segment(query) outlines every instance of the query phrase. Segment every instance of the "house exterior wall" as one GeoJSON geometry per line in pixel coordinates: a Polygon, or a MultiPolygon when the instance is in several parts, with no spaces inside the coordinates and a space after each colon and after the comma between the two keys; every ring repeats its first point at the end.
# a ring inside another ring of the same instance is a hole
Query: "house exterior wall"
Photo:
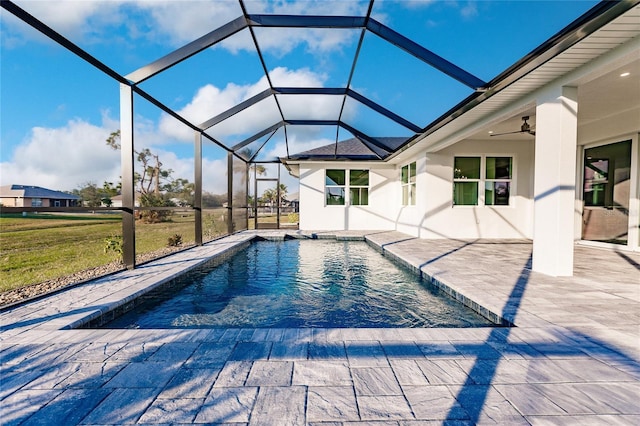
{"type": "Polygon", "coordinates": [[[412,160],[416,162],[416,205],[402,206],[400,169],[406,163],[395,165],[373,163],[360,165],[349,163],[328,163],[300,164],[300,229],[307,230],[350,230],[392,229],[422,238],[532,238],[532,191],[533,137],[531,141],[463,141],[437,153],[424,154],[412,160]],[[513,175],[510,206],[453,206],[453,165],[455,156],[483,156],[513,156],[513,175]],[[370,193],[368,206],[325,206],[324,191],[325,168],[340,168],[351,169],[366,168],[370,170],[370,193]]]}
{"type": "MultiPolygon", "coordinates": [[[[0,205],[7,207],[34,207],[31,197],[0,197],[0,205]]],[[[75,200],[59,199],[40,198],[42,204],[36,207],[75,207],[77,203],[73,202],[75,200]]]]}
{"type": "Polygon", "coordinates": [[[483,141],[464,141],[435,153],[428,153],[422,158],[417,159],[417,201],[416,206],[400,208],[396,230],[423,238],[532,238],[532,214],[533,204],[531,198],[532,191],[533,137],[531,141],[513,140],[483,141]],[[501,156],[513,158],[513,174],[509,206],[453,206],[453,166],[455,156],[501,156]]]}
{"type": "MultiPolygon", "coordinates": [[[[581,98],[585,100],[590,96],[588,84],[619,62],[626,62],[633,49],[637,53],[638,40],[623,46],[519,98],[499,112],[473,125],[478,128],[521,111],[536,107],[535,125],[537,134],[528,140],[504,137],[479,140],[465,139],[434,152],[423,151],[401,164],[394,164],[391,172],[387,163],[374,163],[362,166],[376,172],[381,169],[375,190],[383,196],[369,199],[368,216],[355,218],[357,208],[346,214],[344,209],[324,206],[324,168],[356,167],[347,163],[301,163],[301,229],[393,229],[422,238],[525,238],[538,240],[538,261],[534,263],[534,270],[552,275],[568,275],[572,273],[571,255],[575,241],[582,239],[584,202],[583,183],[585,149],[630,140],[631,154],[628,183],[618,195],[628,201],[628,208],[613,211],[605,208],[597,212],[610,220],[614,213],[627,220],[628,232],[627,249],[640,250],[640,119],[640,102],[625,108],[608,111],[606,105],[599,105],[599,110],[580,108],[581,98]],[[512,156],[513,162],[512,186],[509,206],[453,206],[453,164],[455,156],[512,156]],[[401,168],[412,161],[416,162],[417,202],[412,206],[402,206],[401,168]],[[558,191],[563,192],[562,201],[551,207],[545,205],[558,191]],[[563,115],[561,126],[557,126],[560,114],[555,111],[547,112],[549,108],[559,110],[563,115]],[[559,257],[561,251],[563,259],[559,268],[553,265],[559,257]],[[546,256],[550,261],[541,266],[539,261],[546,256]],[[535,182],[539,196],[534,193],[535,182]]],[[[431,148],[452,142],[453,136],[430,144],[431,148]]],[[[585,243],[607,246],[605,242],[589,241],[585,243]]],[[[461,138],[476,131],[460,132],[461,138]]],[[[609,243],[617,250],[623,244],[609,243]]]]}
{"type": "Polygon", "coordinates": [[[393,165],[385,165],[374,163],[334,162],[325,163],[306,163],[300,165],[300,213],[299,226],[301,230],[392,230],[396,228],[393,218],[394,208],[390,200],[397,198],[396,178],[397,172],[393,165]],[[369,178],[369,202],[368,206],[339,205],[325,205],[325,171],[327,169],[366,169],[370,171],[369,178]]]}
{"type": "Polygon", "coordinates": [[[22,201],[24,201],[20,198],[12,197],[0,197],[0,203],[2,206],[9,207],[23,207],[22,201]]]}

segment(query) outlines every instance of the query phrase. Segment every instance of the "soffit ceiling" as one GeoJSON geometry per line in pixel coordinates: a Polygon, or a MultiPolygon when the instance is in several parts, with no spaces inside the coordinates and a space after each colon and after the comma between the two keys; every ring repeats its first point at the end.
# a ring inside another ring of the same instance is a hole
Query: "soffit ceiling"
{"type": "MultiPolygon", "coordinates": [[[[135,40],[114,40],[112,51],[97,50],[92,43],[56,26],[55,20],[38,14],[33,2],[3,2],[2,6],[122,83],[130,85],[141,98],[161,109],[188,128],[202,132],[205,140],[218,145],[247,161],[273,161],[265,154],[276,152],[273,146],[282,146],[279,157],[286,157],[324,145],[356,137],[381,159],[393,157],[461,115],[470,102],[482,103],[510,85],[512,76],[520,70],[540,66],[535,62],[563,42],[569,47],[578,40],[571,33],[558,28],[549,28],[548,40],[535,40],[531,46],[524,45],[516,58],[502,56],[504,33],[512,35],[517,22],[495,22],[489,27],[478,27],[475,31],[495,34],[495,42],[477,46],[470,40],[457,37],[454,25],[436,30],[450,35],[431,40],[428,27],[430,8],[406,9],[407,2],[375,1],[276,3],[242,0],[237,3],[208,1],[194,2],[205,18],[215,11],[215,25],[204,19],[195,19],[197,29],[187,27],[178,48],[175,39],[166,43],[164,56],[150,57],[135,48],[135,40]],[[207,90],[220,91],[235,87],[244,88],[243,95],[215,105],[196,106],[194,93],[201,94],[207,90]],[[398,29],[393,23],[402,22],[410,25],[398,29]],[[406,138],[406,144],[397,144],[397,138],[406,138]],[[543,49],[530,50],[544,42],[543,49]]],[[[595,31],[599,16],[615,9],[611,2],[601,2],[581,17],[583,27],[595,31]]],[[[172,25],[179,26],[193,17],[192,2],[166,2],[184,6],[175,10],[172,25]]],[[[160,12],[149,7],[149,26],[161,25],[163,21],[151,19],[160,12]]],[[[532,21],[538,14],[532,12],[527,25],[544,25],[544,18],[538,23],[532,21]]],[[[624,2],[616,14],[633,7],[633,2],[624,2]]],[[[530,7],[547,8],[547,2],[531,2],[530,7]]],[[[158,28],[149,27],[149,34],[159,33],[158,28]]],[[[511,117],[519,127],[519,117],[511,117]]],[[[455,25],[466,25],[464,19],[455,25]]],[[[509,129],[514,123],[503,123],[509,129]]]]}
{"type": "MultiPolygon", "coordinates": [[[[629,111],[640,110],[640,59],[633,60],[618,66],[602,75],[582,84],[577,84],[578,90],[578,117],[579,127],[605,118],[629,111]],[[625,73],[629,73],[629,76],[620,76],[625,73]]],[[[510,113],[508,117],[502,118],[484,126],[480,130],[465,138],[472,140],[511,140],[532,141],[532,136],[525,133],[516,133],[506,134],[497,138],[496,134],[509,133],[521,128],[523,115],[529,117],[528,122],[533,130],[536,126],[535,105],[531,105],[510,113]]]]}

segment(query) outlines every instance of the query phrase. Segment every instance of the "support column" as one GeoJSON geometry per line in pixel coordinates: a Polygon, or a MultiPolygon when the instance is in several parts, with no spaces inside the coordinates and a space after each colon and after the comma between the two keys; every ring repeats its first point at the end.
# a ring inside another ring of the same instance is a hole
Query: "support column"
{"type": "Polygon", "coordinates": [[[131,87],[124,84],[120,84],[120,135],[121,157],[121,172],[122,186],[121,190],[122,200],[122,227],[123,245],[122,260],[127,269],[132,269],[135,267],[135,203],[134,170],[134,143],[133,134],[134,130],[133,107],[133,92],[131,87]]]}
{"type": "Polygon", "coordinates": [[[202,212],[202,137],[200,132],[196,131],[195,133],[194,148],[194,202],[193,206],[195,213],[195,241],[196,245],[203,245],[202,212]]]}
{"type": "Polygon", "coordinates": [[[534,221],[532,270],[553,276],[573,276],[574,237],[574,215],[576,188],[577,113],[577,89],[573,87],[552,87],[539,97],[536,112],[536,122],[534,180],[534,221]]]}
{"type": "Polygon", "coordinates": [[[233,167],[233,156],[232,152],[228,152],[227,156],[228,162],[228,167],[227,176],[228,180],[227,203],[227,213],[228,211],[227,220],[227,230],[228,234],[232,234],[234,232],[233,219],[233,176],[234,172],[233,167]]]}

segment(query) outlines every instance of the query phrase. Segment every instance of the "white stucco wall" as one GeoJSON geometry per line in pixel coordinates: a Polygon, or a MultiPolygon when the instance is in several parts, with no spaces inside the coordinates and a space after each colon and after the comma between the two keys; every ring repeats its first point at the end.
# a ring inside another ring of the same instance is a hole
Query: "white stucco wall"
{"type": "Polygon", "coordinates": [[[395,166],[387,164],[329,162],[331,163],[305,163],[300,165],[300,219],[299,226],[301,230],[393,230],[395,226],[393,219],[393,203],[389,201],[397,197],[397,189],[394,184],[396,173],[395,166]],[[370,169],[369,196],[369,206],[346,206],[325,205],[325,168],[336,169],[370,169]]]}
{"type": "Polygon", "coordinates": [[[497,141],[464,141],[436,153],[428,153],[422,158],[418,158],[417,201],[416,207],[403,207],[399,215],[397,230],[423,238],[532,238],[532,213],[533,203],[531,199],[532,189],[533,137],[530,141],[501,140],[497,141]],[[455,156],[478,156],[513,156],[513,176],[509,206],[453,206],[453,164],[455,156]]]}
{"type": "Polygon", "coordinates": [[[422,154],[416,158],[416,206],[401,206],[400,168],[406,163],[395,165],[375,163],[364,164],[352,163],[316,163],[300,164],[300,230],[352,230],[393,229],[423,238],[532,238],[532,187],[533,137],[531,141],[464,141],[437,153],[422,154]],[[512,156],[514,169],[510,206],[452,206],[454,156],[465,155],[512,156]],[[325,206],[324,191],[324,168],[353,169],[366,168],[370,170],[370,193],[368,206],[325,206]]]}

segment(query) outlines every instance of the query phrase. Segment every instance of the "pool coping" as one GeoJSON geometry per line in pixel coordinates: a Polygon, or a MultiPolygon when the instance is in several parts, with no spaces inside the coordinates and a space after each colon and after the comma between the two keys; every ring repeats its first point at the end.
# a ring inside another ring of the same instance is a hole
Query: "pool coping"
{"type": "Polygon", "coordinates": [[[515,323],[477,302],[467,295],[452,283],[450,283],[427,272],[418,265],[389,250],[365,237],[365,239],[369,245],[377,249],[384,255],[403,265],[425,280],[434,287],[442,291],[452,298],[491,322],[497,326],[508,327],[516,327],[515,323]]]}

